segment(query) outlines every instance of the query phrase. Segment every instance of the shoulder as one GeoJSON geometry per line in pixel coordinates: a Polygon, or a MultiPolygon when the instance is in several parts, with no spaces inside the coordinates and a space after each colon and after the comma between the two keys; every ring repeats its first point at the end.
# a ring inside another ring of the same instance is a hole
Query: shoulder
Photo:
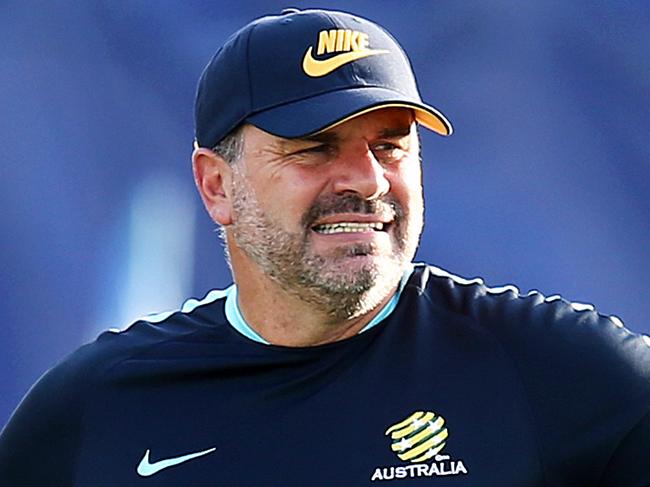
{"type": "MultiPolygon", "coordinates": [[[[629,354],[640,359],[645,373],[650,373],[650,337],[630,331],[617,316],[601,314],[593,305],[568,301],[558,295],[546,296],[536,290],[523,294],[513,285],[490,287],[480,278],[466,279],[430,265],[418,265],[408,284],[417,294],[426,297],[432,307],[463,317],[467,321],[491,334],[508,348],[516,344],[519,350],[533,349],[542,350],[553,355],[566,351],[574,355],[583,352],[596,355],[608,350],[615,353],[617,360],[629,354]]],[[[584,354],[581,359],[588,359],[584,354]]]]}
{"type": "Polygon", "coordinates": [[[467,280],[432,266],[417,266],[409,282],[416,295],[425,299],[435,314],[459,317],[458,323],[488,336],[498,344],[520,373],[521,380],[533,395],[543,395],[552,390],[564,397],[558,401],[565,405],[567,399],[602,401],[615,399],[611,391],[618,390],[619,397],[638,398],[638,404],[647,410],[650,406],[650,337],[629,330],[618,317],[600,314],[594,306],[570,302],[558,296],[547,297],[535,290],[523,295],[515,286],[491,288],[480,279],[467,280]]]}
{"type": "Polygon", "coordinates": [[[193,342],[227,340],[229,328],[226,324],[223,310],[225,293],[216,291],[208,294],[204,299],[187,301],[180,310],[151,316],[138,320],[124,330],[110,330],[103,333],[94,341],[81,347],[44,374],[27,394],[0,435],[0,485],[21,478],[21,485],[67,485],[74,474],[73,467],[83,428],[82,422],[87,403],[96,391],[115,378],[116,372],[122,363],[154,357],[158,360],[174,353],[176,348],[193,342]],[[44,467],[36,471],[29,468],[32,457],[40,457],[44,467]],[[47,482],[38,476],[48,471],[47,482]]]}
{"type": "Polygon", "coordinates": [[[540,449],[548,467],[547,474],[553,484],[572,485],[579,483],[576,478],[599,478],[609,485],[644,485],[650,478],[647,467],[635,461],[636,453],[650,449],[650,337],[629,330],[618,317],[600,314],[594,306],[569,302],[559,296],[547,297],[536,291],[523,294],[514,286],[490,288],[480,279],[467,280],[431,266],[418,266],[410,279],[411,296],[429,307],[428,316],[436,315],[469,333],[479,333],[500,350],[522,387],[531,419],[537,431],[540,449]]]}
{"type": "Polygon", "coordinates": [[[43,375],[28,394],[33,394],[41,390],[78,390],[100,381],[103,375],[122,361],[145,355],[162,346],[196,339],[225,340],[230,330],[226,325],[224,306],[228,291],[215,290],[210,292],[201,300],[189,299],[177,310],[148,315],[136,320],[127,327],[120,329],[110,329],[100,334],[95,340],[80,347],[43,375]]]}
{"type": "Polygon", "coordinates": [[[80,368],[85,370],[89,365],[95,372],[95,380],[99,379],[99,375],[107,371],[122,361],[148,354],[157,349],[171,344],[204,339],[214,340],[228,331],[228,327],[223,326],[226,322],[224,306],[228,291],[212,290],[202,299],[188,299],[179,309],[149,315],[139,318],[127,327],[120,329],[110,329],[102,333],[92,342],[82,347],[63,361],[59,368],[75,370],[80,368]]]}

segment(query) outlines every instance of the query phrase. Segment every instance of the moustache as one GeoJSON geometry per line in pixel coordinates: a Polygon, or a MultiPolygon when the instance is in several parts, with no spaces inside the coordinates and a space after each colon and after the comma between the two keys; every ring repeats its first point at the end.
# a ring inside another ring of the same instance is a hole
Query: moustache
{"type": "Polygon", "coordinates": [[[374,200],[367,200],[356,194],[352,193],[347,193],[342,195],[332,195],[324,197],[316,201],[303,216],[302,223],[305,227],[310,227],[319,219],[332,215],[344,213],[354,213],[377,216],[377,217],[390,220],[399,220],[404,214],[402,207],[396,200],[390,197],[386,197],[374,200]]]}

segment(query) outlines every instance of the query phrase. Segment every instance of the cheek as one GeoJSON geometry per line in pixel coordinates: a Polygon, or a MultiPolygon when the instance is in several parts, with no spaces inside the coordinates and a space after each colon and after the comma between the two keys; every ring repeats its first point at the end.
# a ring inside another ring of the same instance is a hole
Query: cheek
{"type": "Polygon", "coordinates": [[[317,198],[319,193],[313,181],[299,175],[292,175],[292,177],[276,177],[267,179],[264,183],[258,186],[258,199],[268,218],[278,222],[282,222],[282,226],[290,231],[295,231],[301,224],[301,220],[317,198]]]}
{"type": "Polygon", "coordinates": [[[423,205],[422,176],[419,164],[414,164],[401,167],[399,171],[394,174],[390,181],[391,185],[391,192],[406,208],[412,211],[418,211],[423,205]]]}

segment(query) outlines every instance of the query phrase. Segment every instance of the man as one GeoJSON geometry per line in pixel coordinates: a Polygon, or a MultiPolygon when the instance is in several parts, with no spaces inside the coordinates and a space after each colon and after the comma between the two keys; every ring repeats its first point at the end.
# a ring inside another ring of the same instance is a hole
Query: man
{"type": "Polygon", "coordinates": [[[122,332],[107,332],[46,374],[27,396],[0,437],[0,485],[72,486],[203,485],[238,486],[355,486],[387,481],[400,485],[551,486],[650,486],[650,356],[647,339],[631,333],[616,319],[600,315],[592,309],[533,293],[522,297],[515,288],[490,289],[478,280],[468,282],[431,266],[411,264],[424,223],[417,125],[448,136],[452,127],[439,111],[422,102],[407,58],[393,38],[373,22],[340,12],[290,10],[254,21],[233,35],[209,63],[199,83],[196,107],[196,141],[192,165],[198,190],[212,219],[222,227],[235,286],[186,303],[181,310],[141,320],[122,332]]]}

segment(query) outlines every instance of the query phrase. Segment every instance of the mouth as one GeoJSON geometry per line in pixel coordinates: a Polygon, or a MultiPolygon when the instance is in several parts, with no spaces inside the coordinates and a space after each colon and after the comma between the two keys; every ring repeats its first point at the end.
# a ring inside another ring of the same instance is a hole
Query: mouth
{"type": "MultiPolygon", "coordinates": [[[[364,200],[354,193],[329,197],[318,201],[309,211],[303,219],[305,226],[318,235],[333,237],[322,241],[329,241],[342,243],[356,241],[374,241],[378,236],[388,236],[389,232],[394,231],[392,227],[399,219],[401,215],[401,206],[391,200],[364,200]]],[[[383,237],[379,239],[383,241],[383,237]]]]}
{"type": "Polygon", "coordinates": [[[312,230],[320,234],[328,235],[333,234],[356,233],[382,232],[387,231],[390,224],[382,222],[336,222],[334,223],[328,223],[318,224],[312,227],[312,230]]]}

